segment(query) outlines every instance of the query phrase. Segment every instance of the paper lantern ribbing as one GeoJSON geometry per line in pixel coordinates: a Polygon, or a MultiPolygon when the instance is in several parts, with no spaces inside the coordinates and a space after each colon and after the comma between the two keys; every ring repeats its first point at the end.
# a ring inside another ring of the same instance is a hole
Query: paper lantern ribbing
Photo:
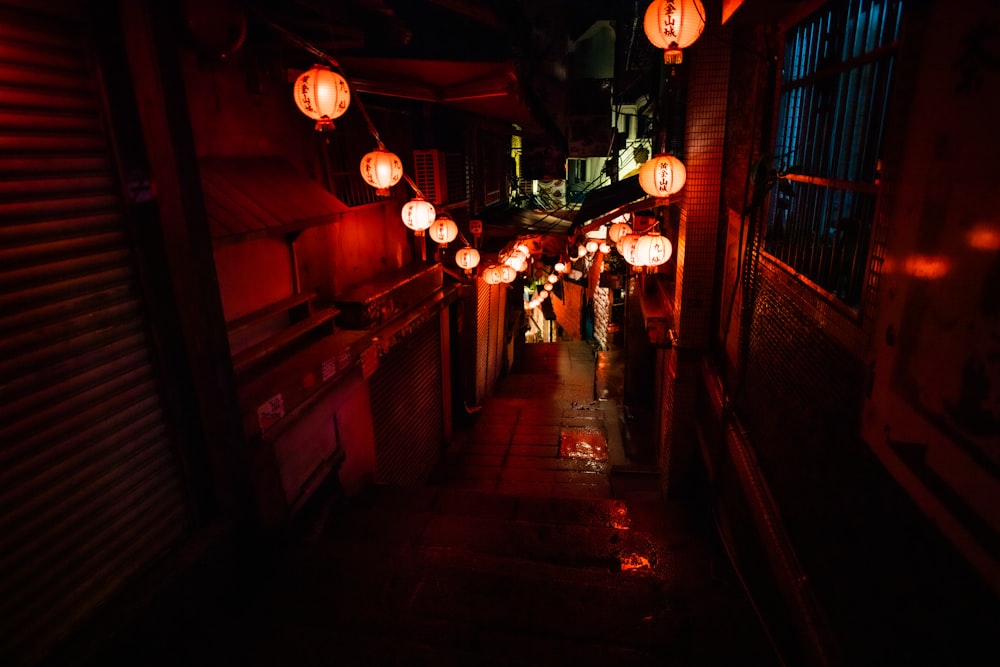
{"type": "Polygon", "coordinates": [[[682,49],[686,48],[696,41],[703,31],[705,24],[705,10],[700,0],[654,0],[647,9],[644,16],[644,32],[651,43],[658,48],[664,49],[664,62],[668,64],[680,64],[682,60],[682,49]]]}
{"type": "Polygon", "coordinates": [[[299,76],[294,85],[294,98],[297,106],[305,115],[316,121],[315,130],[320,131],[334,129],[333,120],[343,115],[350,104],[350,90],[346,79],[326,66],[317,64],[299,76]]]}
{"type": "Polygon", "coordinates": [[[427,231],[428,236],[434,241],[441,245],[446,245],[457,237],[458,231],[457,223],[450,218],[443,215],[435,219],[427,231]]]}
{"type": "Polygon", "coordinates": [[[500,270],[500,266],[493,265],[486,268],[482,273],[482,277],[485,282],[490,285],[495,285],[501,283],[500,270]]]}
{"type": "Polygon", "coordinates": [[[459,249],[456,253],[455,258],[456,265],[463,269],[468,273],[478,265],[480,261],[480,254],[476,249],[469,247],[459,249]]]}
{"type": "Polygon", "coordinates": [[[365,182],[375,188],[378,196],[389,197],[389,188],[399,182],[403,174],[402,164],[398,156],[381,146],[374,151],[367,153],[362,159],[360,166],[360,171],[365,182]]]}
{"type": "Polygon", "coordinates": [[[636,244],[643,237],[638,234],[629,234],[620,238],[617,244],[617,250],[625,261],[631,265],[636,265],[636,244]]]}
{"type": "Polygon", "coordinates": [[[670,258],[672,254],[672,245],[669,239],[657,233],[650,233],[639,238],[635,245],[634,254],[635,261],[631,263],[637,266],[658,266],[667,262],[670,258]]]}
{"type": "Polygon", "coordinates": [[[428,229],[435,219],[436,211],[433,204],[420,197],[417,197],[403,205],[401,214],[402,220],[405,226],[411,230],[421,232],[428,229]]]}
{"type": "Polygon", "coordinates": [[[620,238],[625,235],[632,233],[632,227],[626,222],[615,222],[608,228],[607,236],[610,241],[617,244],[620,238]]]}
{"type": "Polygon", "coordinates": [[[642,189],[651,196],[661,198],[670,196],[678,192],[684,186],[686,179],[686,169],[684,165],[677,157],[662,154],[654,157],[643,164],[639,171],[639,183],[642,189]]]}

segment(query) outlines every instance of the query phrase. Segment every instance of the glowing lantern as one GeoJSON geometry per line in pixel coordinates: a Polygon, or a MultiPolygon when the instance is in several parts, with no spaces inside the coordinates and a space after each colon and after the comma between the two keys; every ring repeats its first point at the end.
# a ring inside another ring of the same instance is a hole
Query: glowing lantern
{"type": "Polygon", "coordinates": [[[519,250],[515,250],[504,258],[504,264],[519,272],[523,271],[527,269],[527,256],[519,250]]]}
{"type": "Polygon", "coordinates": [[[640,237],[635,244],[634,254],[636,261],[631,263],[638,266],[657,266],[666,263],[669,259],[672,253],[672,243],[666,238],[656,233],[652,233],[640,237]]]}
{"type": "Polygon", "coordinates": [[[435,218],[436,212],[433,204],[418,196],[404,205],[402,209],[402,220],[405,226],[410,229],[418,232],[422,232],[430,227],[435,218]]]}
{"type": "Polygon", "coordinates": [[[455,239],[458,233],[458,228],[456,223],[450,218],[443,215],[436,218],[428,229],[427,234],[434,241],[441,245],[445,245],[455,239]]]}
{"type": "Polygon", "coordinates": [[[487,284],[494,285],[501,283],[500,274],[500,267],[494,265],[489,267],[488,267],[483,271],[482,276],[483,279],[487,284]]]}
{"type": "Polygon", "coordinates": [[[561,262],[556,262],[553,267],[554,271],[562,273],[566,268],[566,264],[565,263],[560,261],[561,262]]]}
{"type": "Polygon", "coordinates": [[[617,244],[620,238],[625,235],[632,233],[632,228],[627,222],[616,222],[611,224],[606,235],[612,242],[617,244]]]}
{"type": "Polygon", "coordinates": [[[520,243],[515,246],[515,250],[522,253],[526,257],[530,256],[531,252],[528,246],[524,243],[520,243]]]}
{"type": "Polygon", "coordinates": [[[475,249],[470,247],[466,247],[456,251],[455,259],[456,265],[465,270],[467,274],[479,264],[480,260],[480,253],[475,249]]]}
{"type": "Polygon", "coordinates": [[[582,245],[578,245],[577,252],[577,257],[580,258],[584,257],[587,253],[587,249],[586,249],[585,245],[581,244],[582,245]]]}
{"type": "Polygon", "coordinates": [[[376,188],[377,195],[383,197],[389,196],[389,188],[394,185],[401,179],[403,172],[401,161],[396,155],[388,151],[381,144],[377,150],[367,153],[361,161],[360,170],[362,176],[366,183],[376,188]]]}
{"type": "Polygon", "coordinates": [[[631,234],[621,237],[617,245],[618,251],[626,262],[632,265],[640,266],[642,265],[637,263],[636,246],[637,242],[643,237],[637,234],[631,234]]]}
{"type": "Polygon", "coordinates": [[[599,249],[602,254],[607,254],[611,251],[611,247],[608,243],[604,242],[603,242],[599,245],[599,249]]]}
{"type": "Polygon", "coordinates": [[[543,288],[548,292],[552,291],[554,289],[554,285],[551,283],[546,283],[543,288]]]}
{"type": "Polygon", "coordinates": [[[654,157],[643,164],[639,172],[639,183],[643,190],[651,196],[663,198],[675,194],[683,187],[686,179],[686,169],[683,163],[675,157],[668,155],[662,154],[654,157]]]}
{"type": "Polygon", "coordinates": [[[546,280],[550,283],[554,283],[558,281],[559,277],[555,274],[550,274],[546,280]]]}
{"type": "Polygon", "coordinates": [[[347,82],[343,77],[326,66],[317,64],[299,76],[294,84],[294,99],[299,109],[308,117],[316,120],[315,130],[319,131],[333,129],[333,120],[343,115],[350,104],[350,90],[347,82]]]}
{"type": "Polygon", "coordinates": [[[705,23],[705,10],[700,0],[654,0],[646,10],[644,18],[644,30],[647,37],[653,45],[664,50],[664,62],[668,64],[678,64],[682,62],[682,50],[696,41],[703,31],[705,23]]]}
{"type": "Polygon", "coordinates": [[[507,265],[502,265],[498,267],[500,280],[504,283],[511,283],[517,276],[517,272],[514,268],[507,265]]]}
{"type": "Polygon", "coordinates": [[[598,250],[599,246],[598,242],[594,240],[590,240],[585,244],[585,249],[587,253],[594,253],[598,250]]]}

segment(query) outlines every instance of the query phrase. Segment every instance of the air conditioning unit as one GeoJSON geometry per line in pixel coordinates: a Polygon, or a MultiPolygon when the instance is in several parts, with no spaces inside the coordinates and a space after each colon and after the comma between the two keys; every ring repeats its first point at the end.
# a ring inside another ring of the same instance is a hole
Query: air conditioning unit
{"type": "Polygon", "coordinates": [[[415,179],[417,187],[423,194],[426,199],[434,204],[443,204],[448,202],[447,181],[445,167],[445,154],[441,151],[436,149],[414,150],[414,159],[415,179]]]}

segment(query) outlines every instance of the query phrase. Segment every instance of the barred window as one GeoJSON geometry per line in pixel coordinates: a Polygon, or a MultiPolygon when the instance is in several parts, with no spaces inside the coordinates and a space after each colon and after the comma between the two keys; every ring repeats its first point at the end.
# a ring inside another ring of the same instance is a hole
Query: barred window
{"type": "Polygon", "coordinates": [[[787,31],[785,45],[775,153],[778,176],[771,202],[765,251],[851,307],[860,304],[878,192],[880,156],[903,2],[899,0],[837,0],[787,31]]]}

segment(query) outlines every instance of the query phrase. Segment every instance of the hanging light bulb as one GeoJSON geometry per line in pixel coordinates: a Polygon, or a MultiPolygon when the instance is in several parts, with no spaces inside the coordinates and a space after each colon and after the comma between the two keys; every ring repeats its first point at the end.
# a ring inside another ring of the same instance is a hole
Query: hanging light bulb
{"type": "Polygon", "coordinates": [[[449,217],[443,214],[437,217],[428,229],[427,234],[434,241],[443,246],[457,238],[458,230],[457,224],[449,217]]]}
{"type": "Polygon", "coordinates": [[[363,178],[368,184],[375,188],[378,196],[389,197],[389,188],[397,183],[401,179],[403,172],[401,161],[395,154],[389,151],[380,143],[379,148],[366,154],[363,158],[360,165],[360,171],[363,178]]]}
{"type": "Polygon", "coordinates": [[[300,111],[310,118],[317,121],[314,129],[318,131],[334,129],[333,120],[343,115],[350,104],[350,90],[346,79],[326,66],[317,64],[300,75],[294,85],[294,99],[300,111]]]}
{"type": "Polygon", "coordinates": [[[639,171],[639,183],[641,187],[648,195],[661,198],[671,196],[677,192],[684,186],[686,179],[686,169],[684,165],[677,157],[662,154],[644,162],[639,171]]]}
{"type": "Polygon", "coordinates": [[[480,253],[474,248],[466,247],[460,249],[456,252],[455,259],[456,263],[460,268],[464,269],[467,275],[471,273],[474,268],[480,263],[480,253]]]}
{"type": "Polygon", "coordinates": [[[654,0],[647,9],[644,16],[644,32],[651,43],[658,48],[664,49],[664,63],[669,64],[680,64],[682,60],[682,49],[686,48],[696,41],[703,31],[705,24],[705,10],[700,0],[654,0]]]}
{"type": "Polygon", "coordinates": [[[402,220],[405,226],[410,229],[417,232],[422,232],[430,227],[435,218],[436,212],[433,204],[419,196],[403,205],[401,214],[402,220]]]}

